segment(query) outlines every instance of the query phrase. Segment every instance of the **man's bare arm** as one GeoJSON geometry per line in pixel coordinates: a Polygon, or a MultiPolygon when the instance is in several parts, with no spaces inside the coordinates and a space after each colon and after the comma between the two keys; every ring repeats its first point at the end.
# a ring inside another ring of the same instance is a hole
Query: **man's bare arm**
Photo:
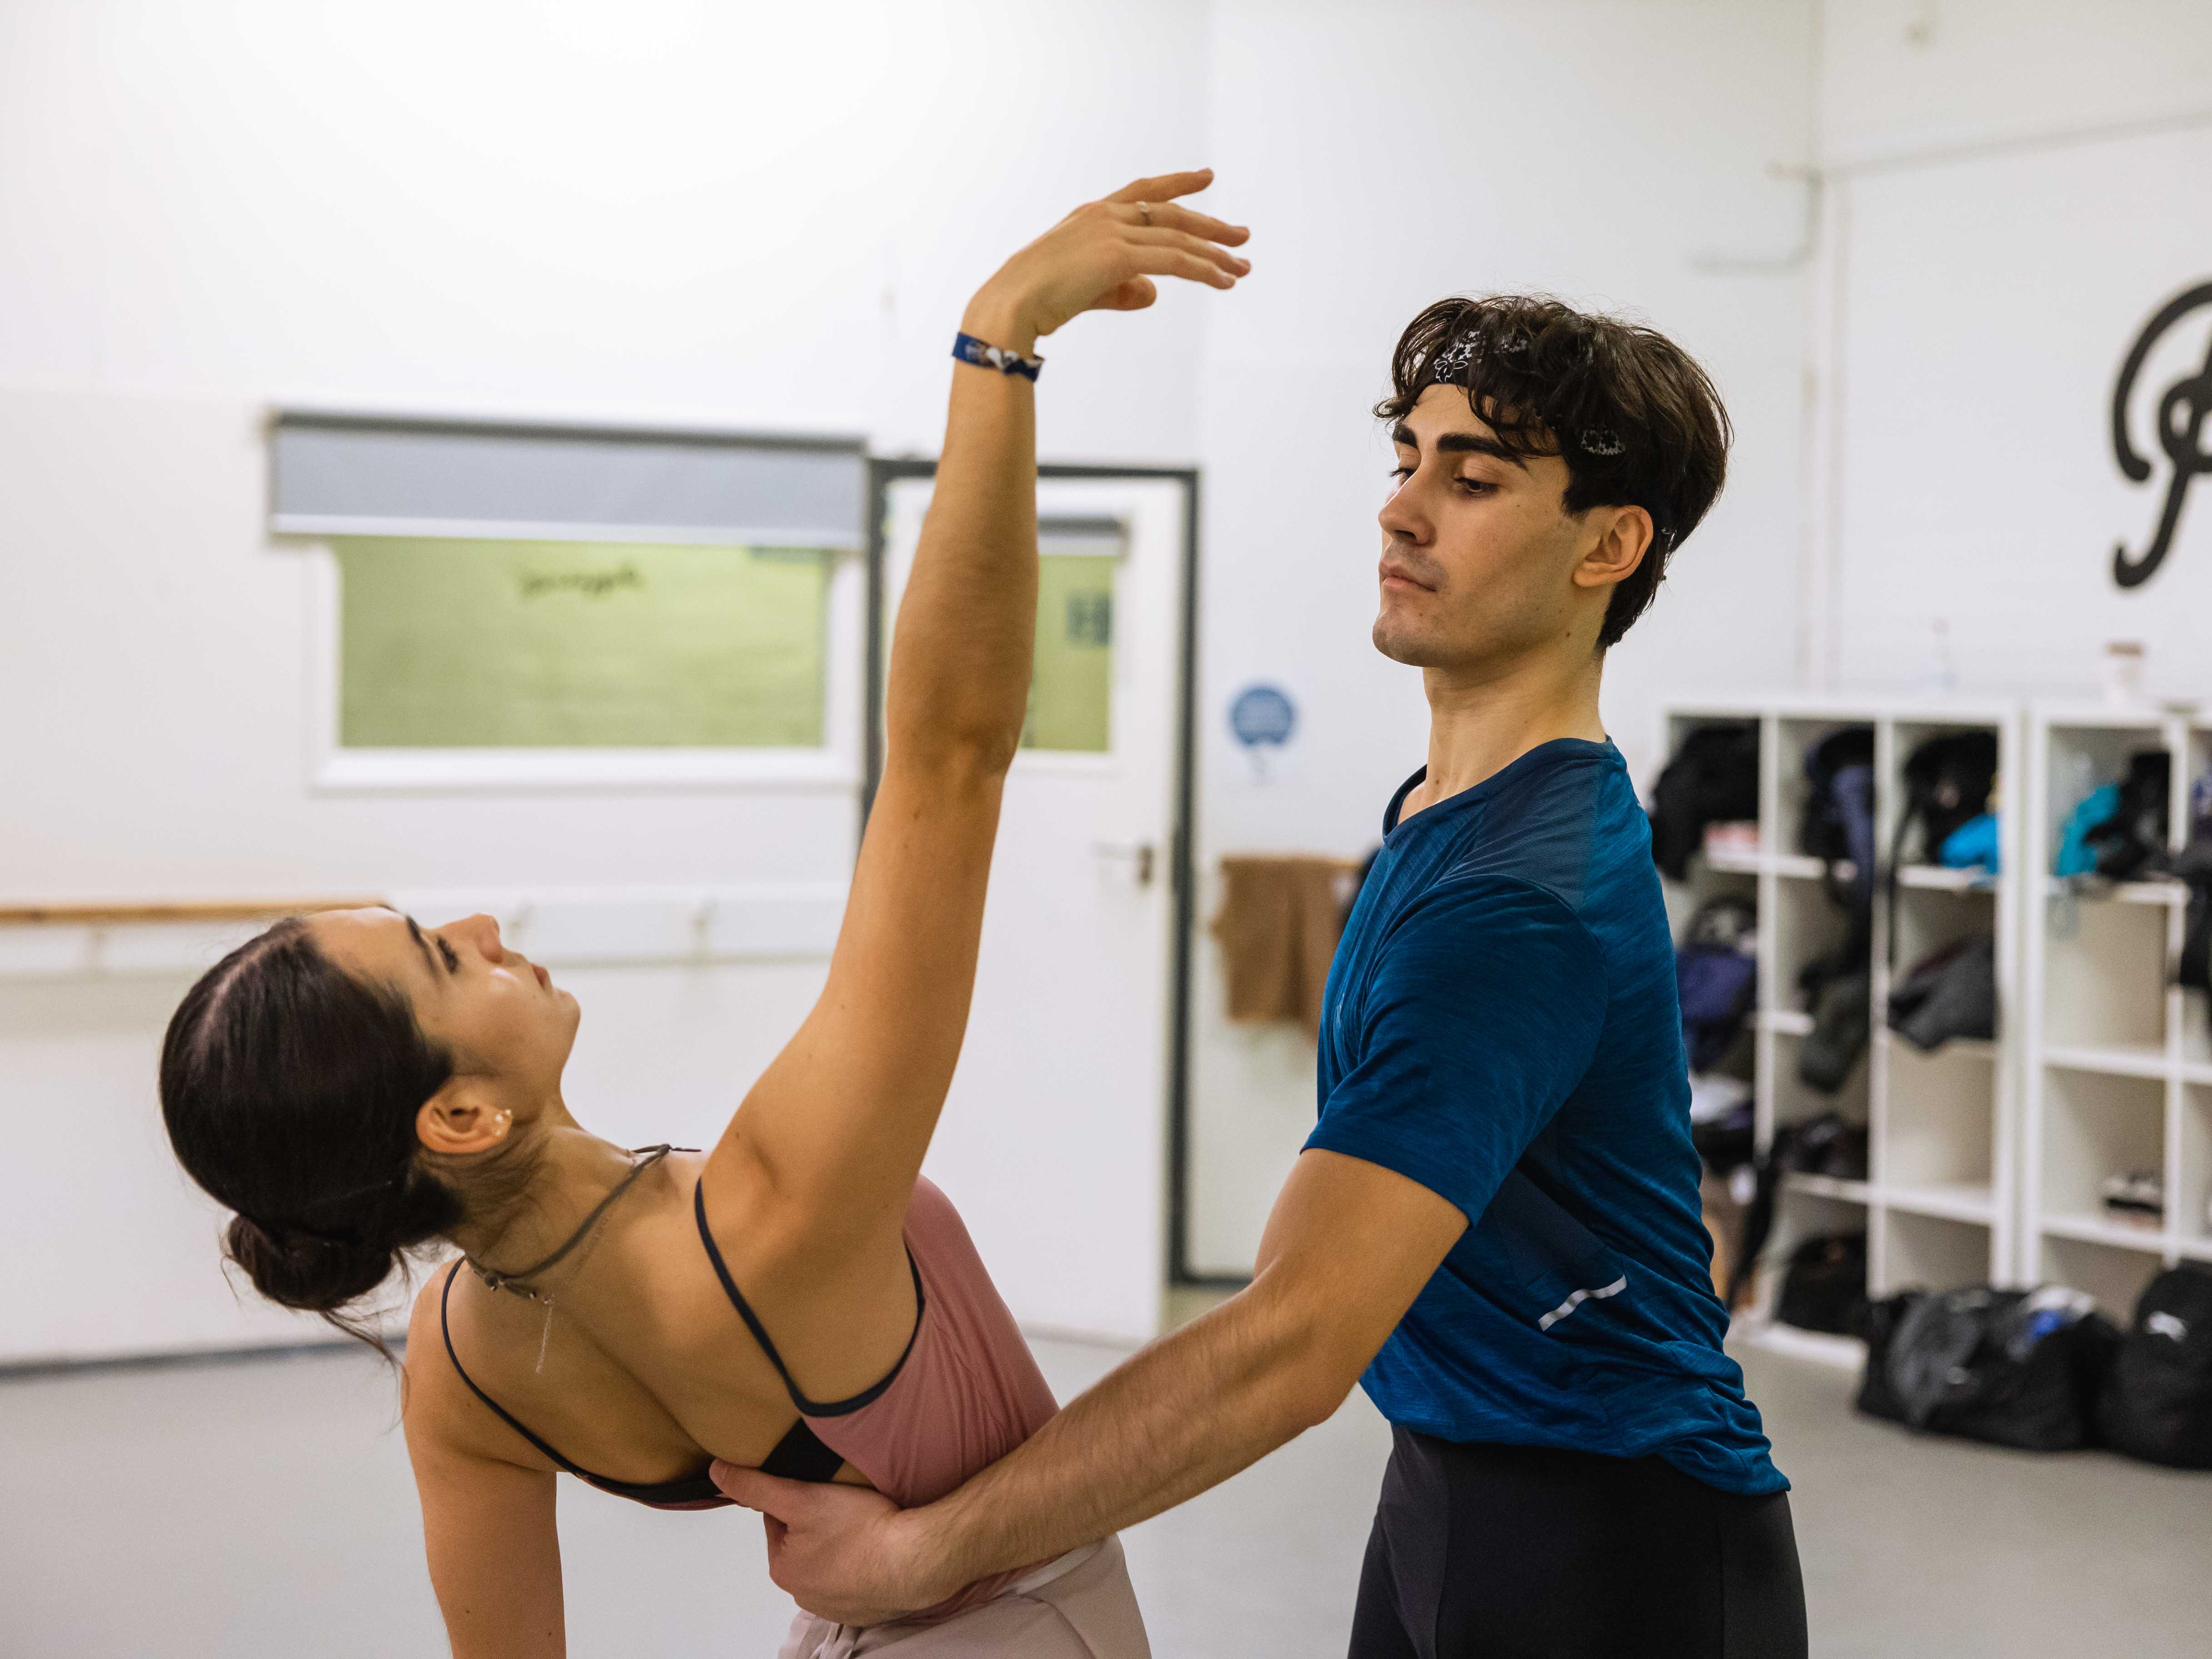
{"type": "Polygon", "coordinates": [[[872,1494],[800,1487],[717,1464],[716,1478],[731,1495],[768,1512],[772,1575],[802,1606],[830,1618],[864,1624],[935,1602],[981,1576],[1048,1559],[1176,1505],[1226,1479],[1333,1413],[1468,1224],[1459,1209],[1406,1176],[1360,1160],[1318,1149],[1303,1153],[1273,1209],[1251,1285],[1200,1319],[1147,1347],[1073,1402],[1029,1442],[934,1504],[900,1512],[872,1494]]]}

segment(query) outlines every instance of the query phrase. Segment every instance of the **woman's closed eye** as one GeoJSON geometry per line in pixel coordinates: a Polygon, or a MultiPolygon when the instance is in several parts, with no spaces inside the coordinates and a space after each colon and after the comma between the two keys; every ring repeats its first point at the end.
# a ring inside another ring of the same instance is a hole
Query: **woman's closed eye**
{"type": "Polygon", "coordinates": [[[448,942],[441,936],[434,936],[439,952],[449,974],[458,974],[459,967],[459,961],[457,954],[448,942]]]}

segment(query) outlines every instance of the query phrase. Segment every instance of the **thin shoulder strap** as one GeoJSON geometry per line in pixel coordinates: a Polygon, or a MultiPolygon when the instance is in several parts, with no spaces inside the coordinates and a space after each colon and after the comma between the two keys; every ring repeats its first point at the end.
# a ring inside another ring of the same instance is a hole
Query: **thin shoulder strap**
{"type": "Polygon", "coordinates": [[[927,1303],[922,1280],[910,1249],[906,1250],[915,1294],[915,1321],[908,1343],[896,1363],[874,1385],[846,1400],[832,1402],[813,1401],[799,1389],[762,1322],[738,1290],[709,1229],[704,1206],[702,1178],[695,1184],[695,1218],[702,1244],[726,1294],[784,1383],[788,1395],[805,1417],[828,1417],[848,1414],[872,1402],[884,1392],[901,1372],[919,1336],[927,1303]]]}
{"type": "Polygon", "coordinates": [[[511,1414],[471,1379],[459,1361],[451,1337],[448,1308],[453,1282],[463,1263],[458,1260],[447,1273],[441,1295],[441,1325],[446,1349],[454,1369],[471,1393],[527,1442],[567,1473],[595,1484],[597,1478],[576,1465],[511,1414]]]}

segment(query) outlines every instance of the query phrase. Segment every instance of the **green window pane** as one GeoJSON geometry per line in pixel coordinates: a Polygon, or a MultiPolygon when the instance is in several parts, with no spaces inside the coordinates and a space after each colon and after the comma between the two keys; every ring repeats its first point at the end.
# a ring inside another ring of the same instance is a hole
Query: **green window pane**
{"type": "Polygon", "coordinates": [[[830,556],[817,550],[417,538],[341,538],[334,543],[341,576],[340,742],[343,747],[821,747],[824,741],[824,619],[830,556]]]}
{"type": "Polygon", "coordinates": [[[1115,577],[1121,561],[1116,555],[1054,555],[1041,558],[1035,666],[1022,742],[1024,748],[1057,751],[1104,752],[1109,750],[1115,577]]]}

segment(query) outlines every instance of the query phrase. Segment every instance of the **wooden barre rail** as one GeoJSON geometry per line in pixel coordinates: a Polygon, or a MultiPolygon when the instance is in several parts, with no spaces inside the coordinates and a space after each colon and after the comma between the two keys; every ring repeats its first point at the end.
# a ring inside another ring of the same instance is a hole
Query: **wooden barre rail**
{"type": "Polygon", "coordinates": [[[0,905],[0,926],[103,926],[152,923],[190,923],[259,921],[325,910],[384,905],[384,899],[368,897],[325,897],[321,898],[118,902],[46,902],[22,905],[0,905]]]}

